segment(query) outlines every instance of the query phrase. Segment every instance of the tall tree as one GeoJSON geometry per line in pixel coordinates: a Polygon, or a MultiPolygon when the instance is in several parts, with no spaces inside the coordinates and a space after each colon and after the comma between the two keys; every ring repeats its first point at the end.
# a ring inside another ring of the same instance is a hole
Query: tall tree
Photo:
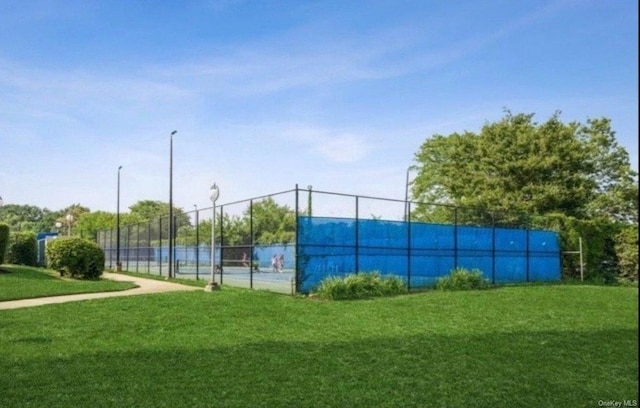
{"type": "Polygon", "coordinates": [[[11,231],[18,232],[40,232],[39,228],[44,218],[43,210],[38,207],[30,205],[25,205],[7,204],[2,207],[2,211],[0,211],[0,222],[6,223],[9,227],[11,231]]]}
{"type": "MultiPolygon", "coordinates": [[[[217,242],[225,246],[237,246],[248,245],[252,243],[265,244],[280,244],[293,242],[295,235],[295,212],[287,206],[277,204],[274,199],[270,197],[246,206],[241,216],[224,213],[222,218],[216,218],[216,225],[215,234],[217,242]],[[220,231],[220,223],[222,223],[224,232],[222,237],[220,231]],[[253,239],[250,235],[253,231],[253,239]]],[[[199,242],[205,244],[211,244],[211,219],[200,220],[198,226],[199,242]]],[[[184,226],[179,229],[177,240],[178,244],[195,244],[195,228],[190,226],[184,226]]]]}
{"type": "Polygon", "coordinates": [[[634,224],[638,224],[638,191],[637,174],[630,168],[628,152],[618,144],[614,132],[611,128],[611,121],[606,118],[588,120],[586,125],[580,128],[578,135],[585,145],[588,152],[589,165],[592,179],[596,185],[596,189],[593,199],[586,204],[587,213],[591,218],[604,217],[612,221],[620,221],[634,224]]]}
{"type": "Polygon", "coordinates": [[[98,231],[110,229],[116,227],[116,214],[103,211],[91,212],[83,213],[76,222],[76,229],[77,233],[86,238],[97,239],[98,231]]]}
{"type": "MultiPolygon", "coordinates": [[[[164,202],[151,200],[141,200],[130,206],[130,220],[144,221],[153,220],[160,217],[166,217],[169,213],[169,204],[164,202]]],[[[185,225],[190,225],[190,218],[182,209],[174,207],[173,210],[174,217],[176,218],[176,229],[185,225]]]]}
{"type": "MultiPolygon", "coordinates": [[[[560,113],[556,113],[546,122],[539,124],[533,121],[533,114],[513,114],[507,110],[505,117],[498,122],[485,124],[478,135],[472,132],[456,133],[446,136],[436,135],[424,142],[415,157],[418,174],[412,187],[413,199],[434,203],[447,203],[460,206],[536,214],[560,213],[581,219],[592,217],[596,214],[604,214],[612,219],[637,219],[637,188],[633,188],[637,174],[631,170],[627,152],[617,144],[608,119],[589,120],[585,126],[574,122],[565,124],[560,121],[560,113]]],[[[414,217],[428,217],[434,207],[424,206],[417,207],[414,217]]]]}
{"type": "MultiPolygon", "coordinates": [[[[144,235],[150,234],[152,240],[168,239],[169,235],[169,224],[168,220],[169,210],[169,204],[164,202],[151,200],[141,200],[130,206],[130,213],[124,217],[125,221],[121,218],[121,225],[128,225],[131,229],[133,223],[140,223],[144,228],[144,235]]],[[[174,234],[177,237],[180,230],[191,225],[190,217],[182,209],[174,207],[173,212],[175,220],[175,224],[174,234]]],[[[133,230],[127,229],[128,232],[133,230]]]]}
{"type": "Polygon", "coordinates": [[[82,231],[77,229],[76,230],[76,226],[84,214],[90,213],[90,209],[79,204],[73,204],[55,213],[57,216],[56,221],[62,224],[62,229],[67,231],[70,229],[71,233],[75,235],[82,235],[82,231]],[[71,214],[71,221],[67,218],[71,214]]]}
{"type": "Polygon", "coordinates": [[[277,204],[273,198],[269,197],[259,202],[253,204],[252,208],[247,208],[244,213],[245,219],[252,215],[253,219],[253,229],[256,242],[260,244],[289,243],[293,241],[295,234],[295,213],[288,206],[277,204]]]}

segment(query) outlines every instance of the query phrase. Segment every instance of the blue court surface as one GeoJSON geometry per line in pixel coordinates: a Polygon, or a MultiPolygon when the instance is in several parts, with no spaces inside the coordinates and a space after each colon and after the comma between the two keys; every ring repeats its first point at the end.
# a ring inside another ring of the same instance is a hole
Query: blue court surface
{"type": "MultiPolygon", "coordinates": [[[[281,293],[291,294],[295,292],[295,285],[294,287],[295,275],[294,270],[290,269],[284,269],[280,272],[276,272],[270,269],[260,269],[251,273],[247,267],[228,266],[223,268],[222,274],[216,270],[215,277],[216,281],[232,286],[256,289],[264,289],[281,293]]],[[[187,266],[179,266],[175,274],[175,278],[188,279],[197,279],[206,281],[210,280],[211,272],[209,265],[203,265],[198,268],[194,265],[187,266]]],[[[163,265],[163,274],[167,273],[166,265],[163,265]]]]}

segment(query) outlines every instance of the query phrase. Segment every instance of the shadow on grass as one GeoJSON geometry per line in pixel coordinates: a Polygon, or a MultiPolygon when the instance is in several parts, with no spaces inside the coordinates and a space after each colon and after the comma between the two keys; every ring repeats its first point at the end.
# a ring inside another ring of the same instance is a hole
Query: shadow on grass
{"type": "MultiPolygon", "coordinates": [[[[369,339],[345,342],[287,342],[259,341],[242,344],[221,346],[168,344],[161,350],[147,349],[141,338],[140,351],[100,351],[62,357],[0,359],[0,407],[27,406],[176,407],[350,407],[515,406],[598,406],[598,400],[638,400],[637,330],[610,330],[592,332],[567,331],[504,333],[475,336],[446,336],[432,335],[369,339]]],[[[9,347],[48,347],[49,339],[40,337],[15,340],[9,347]]]]}
{"type": "Polygon", "coordinates": [[[56,272],[50,270],[32,267],[18,266],[12,266],[6,267],[10,273],[0,275],[0,302],[5,301],[36,298],[41,297],[58,296],[85,293],[90,293],[127,290],[138,286],[134,284],[126,282],[117,282],[101,279],[91,280],[67,278],[58,276],[56,272]]]}
{"type": "Polygon", "coordinates": [[[47,272],[44,270],[33,267],[17,266],[6,266],[6,265],[1,268],[4,270],[3,279],[14,279],[37,280],[55,280],[59,278],[51,272],[47,272]]]}

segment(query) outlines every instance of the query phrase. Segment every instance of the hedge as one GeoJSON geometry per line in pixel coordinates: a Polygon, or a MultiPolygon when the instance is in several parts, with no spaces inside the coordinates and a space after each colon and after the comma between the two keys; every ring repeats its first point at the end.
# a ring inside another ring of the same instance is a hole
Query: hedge
{"type": "Polygon", "coordinates": [[[5,263],[5,256],[7,252],[9,243],[9,226],[4,223],[0,223],[0,265],[5,263]]]}

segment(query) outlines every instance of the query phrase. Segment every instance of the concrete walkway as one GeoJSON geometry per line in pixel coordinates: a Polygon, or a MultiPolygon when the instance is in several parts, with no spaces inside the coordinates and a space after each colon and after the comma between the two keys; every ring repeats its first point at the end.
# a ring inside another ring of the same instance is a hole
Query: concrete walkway
{"type": "Polygon", "coordinates": [[[113,273],[103,272],[102,278],[110,280],[132,282],[139,287],[120,291],[79,294],[56,296],[0,302],[0,310],[22,308],[50,304],[111,297],[145,294],[175,291],[204,290],[203,288],[156,280],[136,277],[113,273]]]}

